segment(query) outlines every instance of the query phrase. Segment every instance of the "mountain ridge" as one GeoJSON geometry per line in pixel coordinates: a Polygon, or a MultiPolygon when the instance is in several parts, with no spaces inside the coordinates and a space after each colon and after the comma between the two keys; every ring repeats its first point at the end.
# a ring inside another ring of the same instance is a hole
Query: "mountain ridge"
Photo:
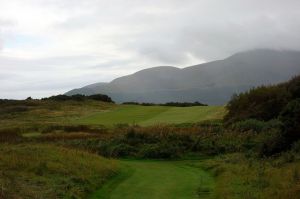
{"type": "Polygon", "coordinates": [[[256,86],[273,84],[288,80],[290,78],[300,73],[300,51],[289,51],[262,49],[254,50],[237,53],[227,58],[206,63],[191,66],[183,68],[179,68],[171,66],[161,66],[145,69],[132,74],[117,78],[107,83],[98,83],[86,86],[78,89],[74,89],[66,93],[67,95],[78,94],[83,94],[88,95],[100,93],[111,96],[117,102],[133,101],[140,102],[146,102],[163,103],[171,101],[183,102],[185,101],[189,102],[198,101],[209,104],[223,104],[227,102],[234,93],[239,93],[256,86]]]}

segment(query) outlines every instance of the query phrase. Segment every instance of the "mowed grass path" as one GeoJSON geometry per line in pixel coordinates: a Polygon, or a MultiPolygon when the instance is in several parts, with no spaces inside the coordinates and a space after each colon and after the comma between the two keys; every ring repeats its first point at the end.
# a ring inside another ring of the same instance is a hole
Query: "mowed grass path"
{"type": "Polygon", "coordinates": [[[138,124],[144,126],[156,124],[170,123],[174,124],[183,123],[191,123],[214,119],[222,119],[226,109],[222,106],[206,106],[184,107],[177,107],[155,106],[124,105],[119,105],[111,109],[100,112],[84,117],[80,118],[75,121],[76,123],[85,124],[100,124],[108,126],[111,126],[115,124],[127,123],[130,124],[138,124]]]}
{"type": "Polygon", "coordinates": [[[134,160],[124,161],[121,162],[125,165],[125,171],[107,184],[104,185],[99,191],[92,195],[91,199],[160,199],[164,198],[171,199],[196,199],[200,198],[205,199],[210,198],[214,185],[213,178],[206,172],[198,167],[194,167],[187,161],[150,161],[134,160]]]}

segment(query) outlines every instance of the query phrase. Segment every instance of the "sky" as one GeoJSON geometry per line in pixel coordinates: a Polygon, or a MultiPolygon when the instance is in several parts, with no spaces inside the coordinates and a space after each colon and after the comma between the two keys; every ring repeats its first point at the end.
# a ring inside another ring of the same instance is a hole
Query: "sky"
{"type": "Polygon", "coordinates": [[[0,98],[7,98],[22,99],[30,96],[37,98],[60,94],[72,89],[98,82],[109,82],[115,78],[135,72],[142,69],[157,66],[174,66],[182,68],[188,66],[225,58],[237,52],[260,48],[300,50],[300,0],[294,0],[160,0],[0,0],[0,98]]]}

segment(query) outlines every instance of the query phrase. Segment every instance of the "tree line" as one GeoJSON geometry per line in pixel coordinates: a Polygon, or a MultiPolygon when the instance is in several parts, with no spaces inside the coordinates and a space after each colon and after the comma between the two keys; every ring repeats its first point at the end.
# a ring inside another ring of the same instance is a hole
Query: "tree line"
{"type": "Polygon", "coordinates": [[[201,106],[207,106],[207,104],[204,104],[200,102],[196,101],[197,102],[175,102],[159,103],[147,103],[131,102],[125,102],[121,104],[129,105],[133,105],[150,106],[167,106],[180,107],[184,107],[201,106]]]}

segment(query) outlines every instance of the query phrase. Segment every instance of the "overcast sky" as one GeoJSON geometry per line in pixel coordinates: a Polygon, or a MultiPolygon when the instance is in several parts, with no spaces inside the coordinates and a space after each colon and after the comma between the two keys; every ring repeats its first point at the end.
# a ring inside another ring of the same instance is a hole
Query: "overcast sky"
{"type": "Polygon", "coordinates": [[[97,82],[106,82],[120,76],[132,73],[141,69],[155,66],[168,65],[183,67],[226,57],[236,52],[258,48],[267,48],[300,50],[300,0],[166,0],[0,0],[0,98],[24,98],[28,96],[37,97],[47,96],[62,93],[74,88],[97,82]]]}

